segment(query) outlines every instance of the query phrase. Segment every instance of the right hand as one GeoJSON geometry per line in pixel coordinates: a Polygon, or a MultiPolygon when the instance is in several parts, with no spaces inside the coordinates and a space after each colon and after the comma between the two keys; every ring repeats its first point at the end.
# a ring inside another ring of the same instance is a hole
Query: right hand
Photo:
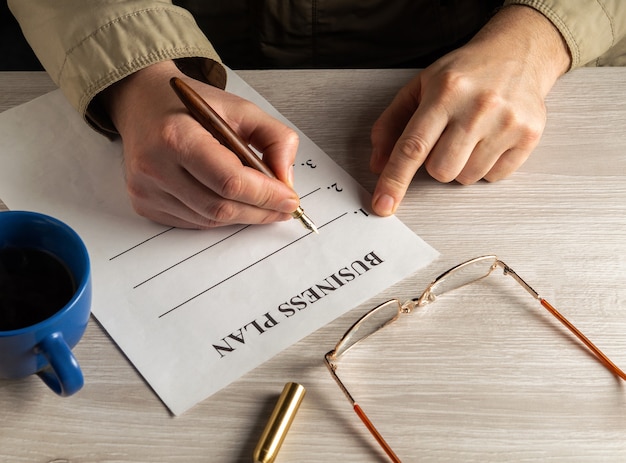
{"type": "Polygon", "coordinates": [[[127,189],[132,205],[137,213],[159,223],[184,228],[208,228],[237,223],[257,224],[288,220],[299,205],[298,196],[292,188],[292,167],[299,142],[297,133],[246,100],[190,78],[181,73],[172,61],[152,65],[135,73],[110,87],[100,96],[122,138],[127,189]],[[278,179],[272,179],[257,171],[242,164],[235,154],[222,145],[191,116],[168,83],[173,76],[181,78],[203,97],[242,137],[263,154],[263,159],[276,175],[278,179]]]}

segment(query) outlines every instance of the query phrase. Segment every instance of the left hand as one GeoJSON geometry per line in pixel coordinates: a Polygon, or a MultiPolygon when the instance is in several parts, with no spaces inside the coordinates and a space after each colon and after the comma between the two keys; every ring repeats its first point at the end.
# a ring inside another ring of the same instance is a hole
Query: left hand
{"type": "Polygon", "coordinates": [[[469,43],[441,58],[423,71],[401,90],[373,126],[371,137],[373,148],[370,166],[373,171],[381,174],[373,196],[373,210],[384,217],[395,212],[418,168],[423,164],[432,177],[442,182],[458,181],[463,184],[470,184],[482,179],[494,181],[507,177],[522,165],[539,141],[546,122],[545,97],[556,80],[570,65],[569,53],[559,33],[549,21],[536,11],[526,7],[512,6],[501,10],[469,43]]]}

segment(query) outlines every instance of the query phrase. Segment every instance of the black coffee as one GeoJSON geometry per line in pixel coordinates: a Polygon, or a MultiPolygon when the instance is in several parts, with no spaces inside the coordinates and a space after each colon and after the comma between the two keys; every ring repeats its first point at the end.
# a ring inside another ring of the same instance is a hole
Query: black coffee
{"type": "Polygon", "coordinates": [[[23,328],[35,324],[48,318],[66,305],[77,289],[72,275],[63,263],[50,253],[36,249],[28,248],[7,247],[0,249],[0,331],[5,331],[23,328]]]}

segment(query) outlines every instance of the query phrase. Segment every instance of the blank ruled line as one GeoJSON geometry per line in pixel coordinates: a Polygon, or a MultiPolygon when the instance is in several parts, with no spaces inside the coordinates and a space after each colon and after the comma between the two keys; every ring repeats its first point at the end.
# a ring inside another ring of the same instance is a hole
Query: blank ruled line
{"type": "Polygon", "coordinates": [[[111,261],[129,252],[146,243],[151,240],[156,238],[174,229],[176,227],[171,227],[139,243],[124,251],[110,258],[109,261],[111,261]]]}
{"type": "MultiPolygon", "coordinates": [[[[155,235],[150,237],[143,241],[129,248],[110,258],[109,257],[109,262],[125,254],[154,239],[176,228],[177,227],[171,227],[155,235]]],[[[319,187],[314,190],[300,197],[300,199],[305,198],[321,190],[321,187],[319,187]]],[[[135,288],[141,285],[146,282],[143,282],[138,284],[135,288]]],[[[146,280],[147,281],[150,279],[146,280]]]]}
{"type": "Polygon", "coordinates": [[[347,215],[347,212],[344,213],[325,223],[318,227],[318,228],[322,228],[334,222],[347,215]]]}
{"type": "Polygon", "coordinates": [[[318,187],[318,188],[304,195],[300,196],[300,199],[306,198],[306,197],[311,195],[321,190],[321,187],[318,187]]]}
{"type": "Polygon", "coordinates": [[[191,255],[168,267],[156,274],[139,283],[132,288],[136,289],[144,284],[157,277],[174,268],[179,265],[204,252],[225,241],[239,233],[250,227],[252,225],[247,225],[234,232],[218,241],[203,249],[191,255]]]}
{"type": "MultiPolygon", "coordinates": [[[[254,262],[210,287],[204,290],[158,316],[159,319],[169,314],[185,305],[229,280],[237,276],[274,255],[294,244],[313,233],[314,232],[310,232],[287,244],[258,260],[254,262]]],[[[347,215],[347,212],[340,215],[318,227],[320,229],[334,222],[347,215]]]]}

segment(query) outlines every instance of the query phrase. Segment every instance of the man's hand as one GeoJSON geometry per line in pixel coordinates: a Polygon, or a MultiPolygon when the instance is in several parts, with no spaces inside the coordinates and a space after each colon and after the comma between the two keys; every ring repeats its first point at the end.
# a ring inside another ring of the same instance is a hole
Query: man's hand
{"type": "Polygon", "coordinates": [[[456,181],[468,185],[482,179],[495,181],[510,175],[525,161],[538,142],[545,126],[546,114],[544,99],[554,83],[569,68],[570,58],[568,50],[558,30],[540,13],[524,6],[511,6],[503,9],[467,44],[443,57],[424,70],[399,92],[391,104],[374,124],[371,135],[373,148],[370,166],[373,171],[381,174],[373,196],[373,210],[384,217],[395,212],[417,170],[423,163],[431,176],[442,182],[456,181]]]}
{"type": "Polygon", "coordinates": [[[291,167],[297,151],[298,137],[293,130],[266,114],[253,104],[236,96],[189,78],[182,74],[172,62],[163,62],[139,71],[116,84],[102,95],[104,104],[122,137],[127,187],[131,202],[137,213],[157,222],[178,227],[193,228],[206,228],[235,223],[264,223],[291,219],[291,214],[299,206],[297,194],[292,188],[291,167]],[[242,137],[263,154],[263,158],[279,179],[271,179],[254,169],[243,166],[237,157],[214,138],[189,114],[170,86],[169,81],[174,76],[183,79],[205,98],[242,137]]]}

